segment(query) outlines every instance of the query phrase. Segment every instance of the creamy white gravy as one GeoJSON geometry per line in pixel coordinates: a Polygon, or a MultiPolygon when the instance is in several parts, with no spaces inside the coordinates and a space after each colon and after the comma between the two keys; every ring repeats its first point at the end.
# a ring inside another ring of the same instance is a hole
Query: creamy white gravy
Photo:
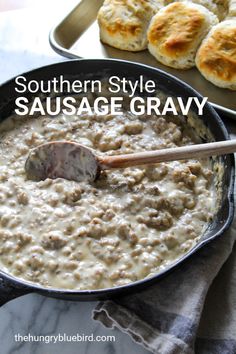
{"type": "Polygon", "coordinates": [[[95,149],[100,153],[113,154],[126,153],[192,144],[201,141],[183,117],[135,116],[124,110],[121,115],[66,117],[62,115],[55,117],[20,118],[13,116],[1,123],[0,138],[0,263],[1,269],[17,277],[49,287],[69,289],[97,289],[123,285],[152,275],[162,270],[182,256],[196,244],[211,220],[215,211],[216,197],[212,167],[209,159],[170,162],[150,166],[107,171],[93,184],[76,182],[60,179],[37,182],[26,180],[24,166],[28,154],[31,149],[45,142],[56,140],[72,140],[95,149]]]}

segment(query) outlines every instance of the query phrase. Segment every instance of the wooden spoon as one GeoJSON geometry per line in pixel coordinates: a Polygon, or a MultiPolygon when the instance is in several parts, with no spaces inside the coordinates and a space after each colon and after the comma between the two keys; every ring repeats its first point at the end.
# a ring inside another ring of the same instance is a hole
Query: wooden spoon
{"type": "Polygon", "coordinates": [[[55,179],[59,177],[80,182],[84,180],[93,181],[99,176],[101,170],[116,168],[121,168],[170,161],[186,159],[207,157],[216,155],[220,155],[232,153],[236,151],[236,140],[227,140],[224,141],[200,144],[157,150],[122,155],[106,156],[98,156],[93,150],[74,142],[64,141],[49,142],[41,145],[32,150],[29,155],[25,164],[25,170],[28,178],[37,181],[49,178],[55,179]]]}

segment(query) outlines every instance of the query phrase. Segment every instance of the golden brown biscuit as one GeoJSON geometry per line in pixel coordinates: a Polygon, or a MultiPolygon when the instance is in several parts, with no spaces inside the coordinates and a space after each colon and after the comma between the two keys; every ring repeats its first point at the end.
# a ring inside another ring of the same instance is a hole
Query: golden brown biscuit
{"type": "Polygon", "coordinates": [[[217,17],[203,6],[189,2],[175,2],[163,8],[153,17],[148,30],[148,48],[150,52],[157,60],[166,65],[175,68],[187,69],[195,65],[195,56],[197,49],[201,42],[213,25],[217,23],[218,21],[217,17]]]}
{"type": "Polygon", "coordinates": [[[119,49],[133,51],[139,51],[145,49],[147,46],[147,37],[146,32],[150,21],[152,17],[163,5],[163,0],[105,0],[103,5],[100,9],[98,15],[98,22],[100,29],[100,35],[101,41],[119,49]]]}
{"type": "Polygon", "coordinates": [[[236,90],[236,21],[231,19],[232,20],[226,20],[213,27],[209,34],[203,42],[198,51],[196,57],[196,65],[199,70],[204,77],[211,82],[217,86],[234,90],[236,90]]]}

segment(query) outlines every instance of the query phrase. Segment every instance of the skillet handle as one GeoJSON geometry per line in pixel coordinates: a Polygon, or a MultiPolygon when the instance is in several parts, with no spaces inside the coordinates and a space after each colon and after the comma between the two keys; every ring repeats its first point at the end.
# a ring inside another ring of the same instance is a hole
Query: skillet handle
{"type": "Polygon", "coordinates": [[[0,277],[0,307],[2,306],[6,303],[16,298],[27,294],[31,292],[26,288],[16,288],[10,284],[11,283],[5,281],[4,279],[0,277]]]}

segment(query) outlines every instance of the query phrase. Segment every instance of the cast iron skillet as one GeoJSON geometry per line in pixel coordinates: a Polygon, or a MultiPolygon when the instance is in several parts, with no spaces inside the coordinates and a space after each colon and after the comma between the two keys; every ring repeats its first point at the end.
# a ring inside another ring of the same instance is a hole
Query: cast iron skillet
{"type": "MultiPolygon", "coordinates": [[[[67,300],[91,300],[106,299],[134,291],[138,291],[157,281],[171,270],[175,268],[185,260],[193,255],[197,250],[210,241],[221,235],[230,225],[232,221],[234,212],[233,197],[234,173],[234,160],[233,155],[228,155],[221,158],[224,165],[223,188],[221,207],[212,223],[198,244],[184,256],[166,269],[150,278],[141,280],[127,285],[108,289],[79,291],[73,290],[47,289],[40,285],[27,283],[26,281],[12,276],[0,270],[0,305],[16,297],[32,292],[51,297],[60,298],[67,300]]],[[[200,98],[200,94],[183,82],[166,73],[148,66],[119,60],[106,59],[104,60],[85,60],[74,60],[43,67],[23,74],[28,80],[48,80],[63,74],[65,78],[78,79],[98,78],[105,75],[116,75],[120,77],[127,77],[135,79],[142,75],[157,82],[159,88],[165,92],[177,96],[182,96],[185,100],[190,96],[196,96],[200,98]]],[[[15,108],[15,101],[16,97],[23,94],[18,94],[15,90],[15,78],[0,86],[0,119],[2,120],[13,112],[15,108]]],[[[213,108],[208,103],[204,109],[204,115],[201,117],[205,125],[209,128],[216,140],[223,140],[228,139],[228,135],[225,126],[213,108]]]]}

